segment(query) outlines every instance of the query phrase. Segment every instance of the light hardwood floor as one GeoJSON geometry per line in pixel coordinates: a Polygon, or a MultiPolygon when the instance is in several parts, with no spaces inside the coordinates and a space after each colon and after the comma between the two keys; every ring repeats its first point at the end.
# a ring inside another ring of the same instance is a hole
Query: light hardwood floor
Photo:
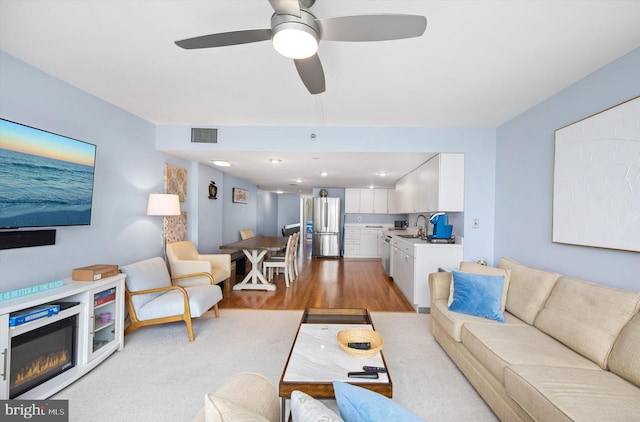
{"type": "MultiPolygon", "coordinates": [[[[312,307],[347,308],[366,308],[370,311],[414,312],[413,308],[396,286],[385,274],[379,259],[311,259],[311,242],[301,242],[298,258],[299,277],[287,288],[282,275],[275,277],[276,290],[272,292],[264,291],[232,291],[230,297],[226,297],[218,304],[221,309],[240,308],[287,310],[299,310],[312,307]]],[[[237,281],[241,281],[243,277],[238,274],[237,281]]]]}

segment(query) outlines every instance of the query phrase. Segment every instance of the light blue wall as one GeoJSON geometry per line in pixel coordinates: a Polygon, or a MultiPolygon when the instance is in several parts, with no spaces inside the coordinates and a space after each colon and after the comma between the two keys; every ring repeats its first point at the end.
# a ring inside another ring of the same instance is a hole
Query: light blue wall
{"type": "Polygon", "coordinates": [[[219,247],[222,243],[223,234],[221,229],[223,225],[223,220],[224,198],[227,196],[224,175],[220,170],[204,165],[197,163],[191,163],[198,173],[189,178],[190,181],[195,180],[197,182],[190,191],[189,199],[197,202],[197,215],[187,216],[189,232],[188,239],[197,244],[199,252],[203,254],[214,253],[219,252],[219,247]],[[212,180],[218,188],[217,200],[208,199],[209,189],[209,185],[212,180]]]}
{"type": "MultiPolygon", "coordinates": [[[[157,148],[164,151],[184,149],[194,150],[264,150],[266,144],[271,151],[300,151],[355,152],[363,151],[380,152],[460,152],[465,154],[465,209],[464,218],[456,221],[457,233],[464,233],[464,258],[473,261],[479,256],[493,257],[496,150],[495,145],[495,129],[471,128],[425,128],[331,127],[218,127],[218,143],[214,145],[190,143],[190,125],[158,125],[157,130],[157,148]],[[474,218],[480,220],[480,229],[470,228],[474,218]],[[310,140],[308,133],[316,133],[316,140],[310,140]]],[[[318,196],[317,191],[323,186],[318,186],[313,195],[318,196]]],[[[227,214],[225,209],[225,222],[227,214]]]]}
{"type": "MultiPolygon", "coordinates": [[[[223,175],[224,183],[224,191],[222,196],[224,223],[221,228],[222,234],[222,244],[234,242],[240,240],[239,230],[248,229],[253,230],[257,235],[257,210],[258,199],[256,186],[247,182],[224,173],[223,175]],[[247,204],[239,203],[233,203],[232,198],[233,193],[233,188],[239,188],[249,191],[249,198],[247,204]]],[[[218,198],[222,198],[219,193],[218,198]]]]}
{"type": "Polygon", "coordinates": [[[494,260],[504,256],[510,257],[528,265],[552,270],[562,274],[611,286],[640,291],[640,254],[637,253],[552,243],[552,204],[554,141],[555,130],[608,108],[640,94],[640,48],[630,53],[569,87],[500,127],[497,131],[496,211],[494,260]]]}
{"type": "Polygon", "coordinates": [[[284,225],[299,223],[301,222],[301,199],[300,195],[286,194],[280,194],[282,195],[277,195],[278,205],[277,209],[278,213],[277,229],[278,235],[281,235],[281,230],[284,225]]]}
{"type": "Polygon", "coordinates": [[[260,190],[258,190],[257,216],[256,229],[256,234],[261,234],[267,236],[280,236],[281,234],[278,228],[278,220],[279,204],[278,195],[274,193],[260,190]]]}
{"type": "Polygon", "coordinates": [[[155,129],[154,125],[46,74],[4,53],[0,53],[0,117],[96,144],[97,154],[91,226],[65,227],[57,228],[56,245],[5,250],[0,251],[0,292],[69,277],[73,268],[100,263],[112,263],[122,265],[162,254],[162,218],[145,216],[148,193],[162,192],[165,162],[185,167],[188,163],[155,150],[155,129]]]}

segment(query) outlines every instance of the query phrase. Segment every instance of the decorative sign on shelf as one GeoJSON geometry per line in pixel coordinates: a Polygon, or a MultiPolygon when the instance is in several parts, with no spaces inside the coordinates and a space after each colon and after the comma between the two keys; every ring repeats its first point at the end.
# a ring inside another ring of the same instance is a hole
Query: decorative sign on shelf
{"type": "Polygon", "coordinates": [[[62,280],[53,281],[44,283],[38,285],[30,286],[14,290],[4,292],[0,292],[0,301],[10,300],[25,296],[42,292],[48,290],[50,290],[64,286],[64,281],[62,280]]]}
{"type": "Polygon", "coordinates": [[[552,242],[640,252],[640,96],[555,131],[555,153],[553,191],[553,215],[552,242]]]}

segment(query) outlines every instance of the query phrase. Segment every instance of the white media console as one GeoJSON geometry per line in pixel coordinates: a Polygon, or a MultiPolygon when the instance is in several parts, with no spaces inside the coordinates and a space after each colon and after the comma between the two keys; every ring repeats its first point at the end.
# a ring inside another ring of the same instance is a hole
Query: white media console
{"type": "Polygon", "coordinates": [[[66,278],[62,287],[10,300],[0,302],[0,399],[46,399],[67,386],[88,372],[117,350],[121,350],[124,343],[124,273],[97,281],[91,282],[72,281],[66,278]],[[75,316],[75,366],[11,398],[12,387],[16,392],[16,374],[12,374],[12,347],[21,342],[34,331],[75,316]],[[13,328],[9,328],[9,317],[13,313],[41,305],[66,302],[67,308],[54,315],[29,322],[13,328]]]}

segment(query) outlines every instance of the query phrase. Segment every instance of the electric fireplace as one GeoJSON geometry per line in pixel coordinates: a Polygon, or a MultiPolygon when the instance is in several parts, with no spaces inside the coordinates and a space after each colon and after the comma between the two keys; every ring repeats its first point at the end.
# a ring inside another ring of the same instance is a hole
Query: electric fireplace
{"type": "Polygon", "coordinates": [[[14,337],[11,342],[10,389],[10,398],[12,399],[66,371],[76,366],[76,315],[72,316],[14,337]]]}

